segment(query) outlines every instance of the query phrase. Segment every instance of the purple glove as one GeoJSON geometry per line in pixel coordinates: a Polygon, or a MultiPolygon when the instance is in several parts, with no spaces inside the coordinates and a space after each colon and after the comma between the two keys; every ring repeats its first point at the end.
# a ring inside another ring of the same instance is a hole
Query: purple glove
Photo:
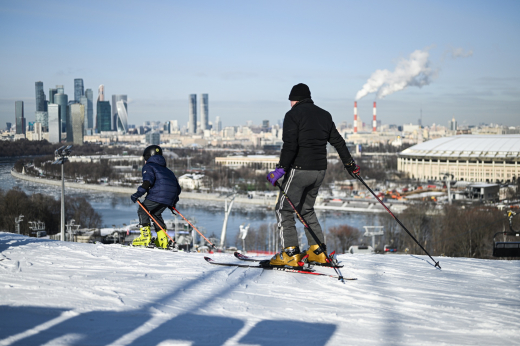
{"type": "Polygon", "coordinates": [[[283,168],[276,168],[276,169],[268,174],[267,179],[273,186],[277,186],[276,185],[277,180],[281,178],[286,173],[283,168]]]}

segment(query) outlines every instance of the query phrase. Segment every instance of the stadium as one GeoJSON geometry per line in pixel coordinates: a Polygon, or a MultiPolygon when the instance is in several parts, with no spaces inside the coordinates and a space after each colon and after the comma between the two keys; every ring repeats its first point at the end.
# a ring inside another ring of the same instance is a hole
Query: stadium
{"type": "Polygon", "coordinates": [[[519,177],[520,169],[520,135],[460,135],[440,138],[417,144],[401,152],[398,157],[398,170],[407,174],[409,178],[423,180],[442,180],[451,175],[451,179],[460,181],[498,183],[514,182],[519,177]]]}

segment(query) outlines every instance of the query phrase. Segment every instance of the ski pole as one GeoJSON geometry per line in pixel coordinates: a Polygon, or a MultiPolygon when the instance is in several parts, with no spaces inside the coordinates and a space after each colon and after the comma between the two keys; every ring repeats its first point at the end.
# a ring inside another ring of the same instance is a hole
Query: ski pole
{"type": "Polygon", "coordinates": [[[344,283],[344,279],[339,269],[334,266],[335,262],[328,254],[322,243],[308,224],[305,220],[300,214],[286,193],[278,182],[276,182],[276,185],[280,190],[296,214],[300,221],[309,232],[313,238],[315,242],[319,245],[320,250],[324,253],[328,261],[332,266],[338,275],[338,279],[344,283]]]}
{"type": "Polygon", "coordinates": [[[359,180],[371,193],[379,202],[386,210],[396,221],[420,247],[432,260],[435,264],[435,267],[439,267],[440,270],[441,268],[439,262],[434,260],[430,254],[427,251],[416,239],[407,229],[403,224],[390,210],[377,196],[358,174],[351,173],[349,172],[350,175],[354,178],[359,180]]]}
{"type": "Polygon", "coordinates": [[[216,249],[215,245],[208,240],[193,224],[180,213],[177,209],[173,207],[169,207],[169,208],[173,214],[175,214],[174,211],[179,215],[194,229],[215,249],[216,249]]]}
{"type": "Polygon", "coordinates": [[[159,227],[167,236],[172,242],[172,243],[176,243],[175,242],[162,227],[160,223],[158,223],[155,219],[149,212],[146,208],[140,201],[141,200],[137,199],[138,204],[139,204],[151,219],[153,220],[155,224],[159,226],[159,227]]]}

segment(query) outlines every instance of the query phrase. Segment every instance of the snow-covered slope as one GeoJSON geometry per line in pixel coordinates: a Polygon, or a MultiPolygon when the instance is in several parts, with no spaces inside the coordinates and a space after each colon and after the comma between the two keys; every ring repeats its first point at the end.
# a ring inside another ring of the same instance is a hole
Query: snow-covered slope
{"type": "MultiPolygon", "coordinates": [[[[97,245],[41,240],[0,232],[0,345],[300,345],[520,345],[520,261],[498,261],[457,258],[440,258],[441,270],[436,269],[422,256],[396,255],[339,255],[345,266],[342,274],[359,279],[343,284],[332,278],[253,269],[213,266],[205,262],[202,254],[173,253],[156,250],[125,248],[114,245],[97,245]]],[[[238,261],[230,254],[213,254],[216,260],[238,261]]],[[[333,269],[321,269],[332,274],[333,269]]]]}

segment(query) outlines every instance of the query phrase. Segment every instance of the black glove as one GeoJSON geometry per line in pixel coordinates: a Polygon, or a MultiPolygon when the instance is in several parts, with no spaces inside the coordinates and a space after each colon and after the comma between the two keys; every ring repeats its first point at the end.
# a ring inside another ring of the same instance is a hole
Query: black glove
{"type": "Polygon", "coordinates": [[[353,158],[349,158],[351,159],[346,163],[344,165],[349,174],[354,175],[358,175],[360,171],[360,167],[356,164],[353,158]]]}
{"type": "Polygon", "coordinates": [[[136,202],[140,197],[146,193],[146,189],[145,189],[141,186],[139,186],[137,192],[132,195],[131,196],[131,201],[132,199],[133,203],[137,203],[136,202]]]}

